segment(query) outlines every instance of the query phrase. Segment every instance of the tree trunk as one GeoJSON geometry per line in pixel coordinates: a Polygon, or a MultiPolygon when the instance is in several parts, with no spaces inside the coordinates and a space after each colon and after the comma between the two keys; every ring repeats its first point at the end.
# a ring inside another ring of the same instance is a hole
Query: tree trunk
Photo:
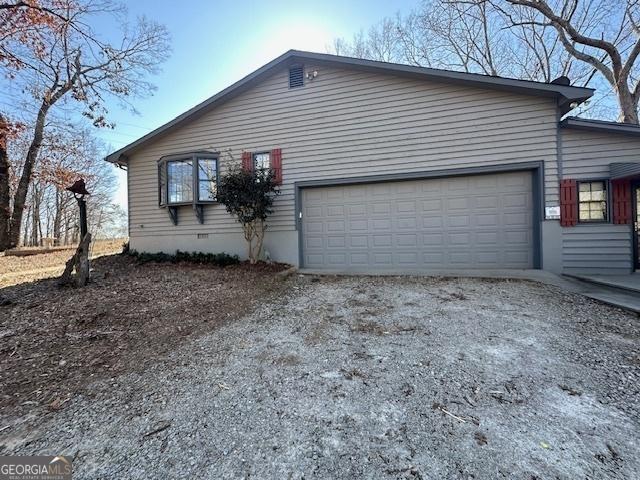
{"type": "Polygon", "coordinates": [[[10,172],[10,168],[7,150],[7,132],[4,126],[7,123],[0,112],[0,252],[9,248],[9,228],[11,215],[10,194],[10,182],[9,178],[10,172]]]}
{"type": "Polygon", "coordinates": [[[634,101],[632,93],[628,89],[626,85],[621,86],[623,87],[617,89],[617,95],[620,108],[619,121],[632,124],[639,124],[638,109],[638,105],[634,101]]]}
{"type": "Polygon", "coordinates": [[[89,279],[90,270],[89,265],[89,251],[91,240],[91,234],[87,233],[82,240],[73,256],[67,261],[64,271],[59,280],[59,285],[66,285],[72,283],[78,287],[86,285],[89,279]],[[75,268],[76,274],[75,278],[71,277],[75,268]]]}
{"type": "Polygon", "coordinates": [[[256,242],[255,253],[256,261],[260,260],[262,250],[265,233],[266,228],[263,220],[260,220],[256,229],[256,242]]]}
{"type": "Polygon", "coordinates": [[[45,100],[42,103],[37,116],[33,138],[29,148],[27,152],[21,177],[19,181],[14,200],[13,210],[10,222],[8,243],[10,248],[17,246],[19,242],[23,214],[32,174],[34,166],[41,148],[42,143],[46,117],[51,104],[45,100]]]}
{"type": "Polygon", "coordinates": [[[54,239],[54,245],[60,245],[61,230],[62,216],[63,208],[62,210],[61,194],[60,190],[56,189],[55,194],[55,208],[53,224],[53,230],[52,235],[54,239]]]}
{"type": "Polygon", "coordinates": [[[32,188],[32,206],[33,204],[32,213],[32,222],[31,242],[32,246],[39,246],[40,242],[39,234],[40,226],[40,201],[38,189],[37,185],[33,183],[32,188]]]}
{"type": "Polygon", "coordinates": [[[64,245],[68,245],[70,241],[70,232],[71,228],[70,221],[69,213],[67,212],[65,216],[65,220],[64,241],[64,245]]]}

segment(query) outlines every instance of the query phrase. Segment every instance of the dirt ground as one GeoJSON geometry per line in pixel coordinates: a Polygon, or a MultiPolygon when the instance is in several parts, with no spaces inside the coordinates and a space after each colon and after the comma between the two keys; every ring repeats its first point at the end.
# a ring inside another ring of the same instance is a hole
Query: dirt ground
{"type": "MultiPolygon", "coordinates": [[[[44,254],[34,255],[22,257],[0,255],[0,288],[27,282],[58,276],[63,272],[65,263],[74,253],[74,249],[70,249],[44,254]]],[[[92,243],[91,250],[91,254],[92,258],[120,253],[122,250],[125,239],[116,239],[114,240],[98,240],[92,243]]]]}
{"type": "Polygon", "coordinates": [[[57,410],[76,396],[90,392],[90,385],[93,381],[139,370],[165,356],[191,336],[210,331],[231,318],[238,318],[250,311],[254,299],[267,297],[282,285],[269,281],[282,266],[255,266],[241,265],[223,268],[189,264],[138,264],[131,256],[104,256],[93,261],[92,282],[86,288],[58,287],[56,278],[0,289],[0,406],[3,416],[37,414],[43,410],[57,410]]]}
{"type": "MultiPolygon", "coordinates": [[[[74,478],[423,478],[471,478],[564,479],[639,478],[638,442],[640,432],[640,324],[637,316],[548,286],[530,282],[465,279],[369,278],[313,278],[296,276],[282,282],[276,294],[266,297],[245,318],[235,318],[205,334],[181,341],[145,363],[144,369],[87,383],[87,389],[50,414],[9,421],[0,436],[1,454],[67,454],[74,458],[74,478]]],[[[149,303],[142,288],[127,309],[115,309],[112,319],[153,311],[169,322],[185,311],[204,310],[202,320],[216,313],[187,298],[178,305],[149,303]]],[[[154,271],[160,283],[185,278],[168,268],[154,271]]],[[[116,283],[102,290],[106,301],[111,302],[116,283]]],[[[99,331],[113,327],[98,320],[99,331]]]]}

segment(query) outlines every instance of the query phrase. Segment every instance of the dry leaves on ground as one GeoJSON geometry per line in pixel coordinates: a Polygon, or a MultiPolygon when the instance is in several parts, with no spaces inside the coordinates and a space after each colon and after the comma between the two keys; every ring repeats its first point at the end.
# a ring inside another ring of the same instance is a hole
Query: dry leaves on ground
{"type": "Polygon", "coordinates": [[[241,265],[223,268],[189,264],[138,264],[130,257],[120,255],[101,257],[93,262],[93,281],[88,287],[78,289],[58,287],[54,278],[0,289],[0,388],[2,392],[0,407],[15,416],[39,407],[54,409],[63,408],[65,400],[94,380],[143,368],[147,362],[160,359],[188,337],[209,331],[225,321],[237,319],[249,311],[256,302],[285,288],[286,282],[274,280],[274,274],[285,267],[280,265],[241,265]]]}

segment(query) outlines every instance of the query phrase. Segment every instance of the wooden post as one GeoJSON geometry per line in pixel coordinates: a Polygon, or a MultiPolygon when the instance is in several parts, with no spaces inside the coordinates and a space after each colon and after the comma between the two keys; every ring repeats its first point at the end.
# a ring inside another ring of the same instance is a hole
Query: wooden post
{"type": "Polygon", "coordinates": [[[87,219],[86,203],[85,198],[81,197],[77,199],[79,208],[80,218],[80,236],[82,240],[88,232],[87,219]]]}
{"type": "Polygon", "coordinates": [[[89,277],[89,251],[91,239],[91,234],[87,233],[83,238],[73,256],[66,262],[65,269],[59,281],[59,285],[67,285],[73,283],[76,287],[84,286],[88,283],[89,277]],[[75,268],[76,276],[72,279],[72,274],[75,268]]]}

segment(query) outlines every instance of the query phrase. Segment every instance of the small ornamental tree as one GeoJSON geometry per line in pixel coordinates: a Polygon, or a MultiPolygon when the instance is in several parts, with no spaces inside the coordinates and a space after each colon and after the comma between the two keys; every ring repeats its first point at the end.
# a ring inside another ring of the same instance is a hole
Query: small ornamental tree
{"type": "Polygon", "coordinates": [[[248,257],[251,264],[255,264],[260,257],[265,233],[267,229],[266,219],[273,211],[272,207],[275,197],[279,192],[273,170],[260,170],[248,171],[237,167],[221,177],[218,188],[217,199],[220,203],[224,204],[228,212],[235,217],[242,226],[244,235],[248,245],[248,257]]]}

